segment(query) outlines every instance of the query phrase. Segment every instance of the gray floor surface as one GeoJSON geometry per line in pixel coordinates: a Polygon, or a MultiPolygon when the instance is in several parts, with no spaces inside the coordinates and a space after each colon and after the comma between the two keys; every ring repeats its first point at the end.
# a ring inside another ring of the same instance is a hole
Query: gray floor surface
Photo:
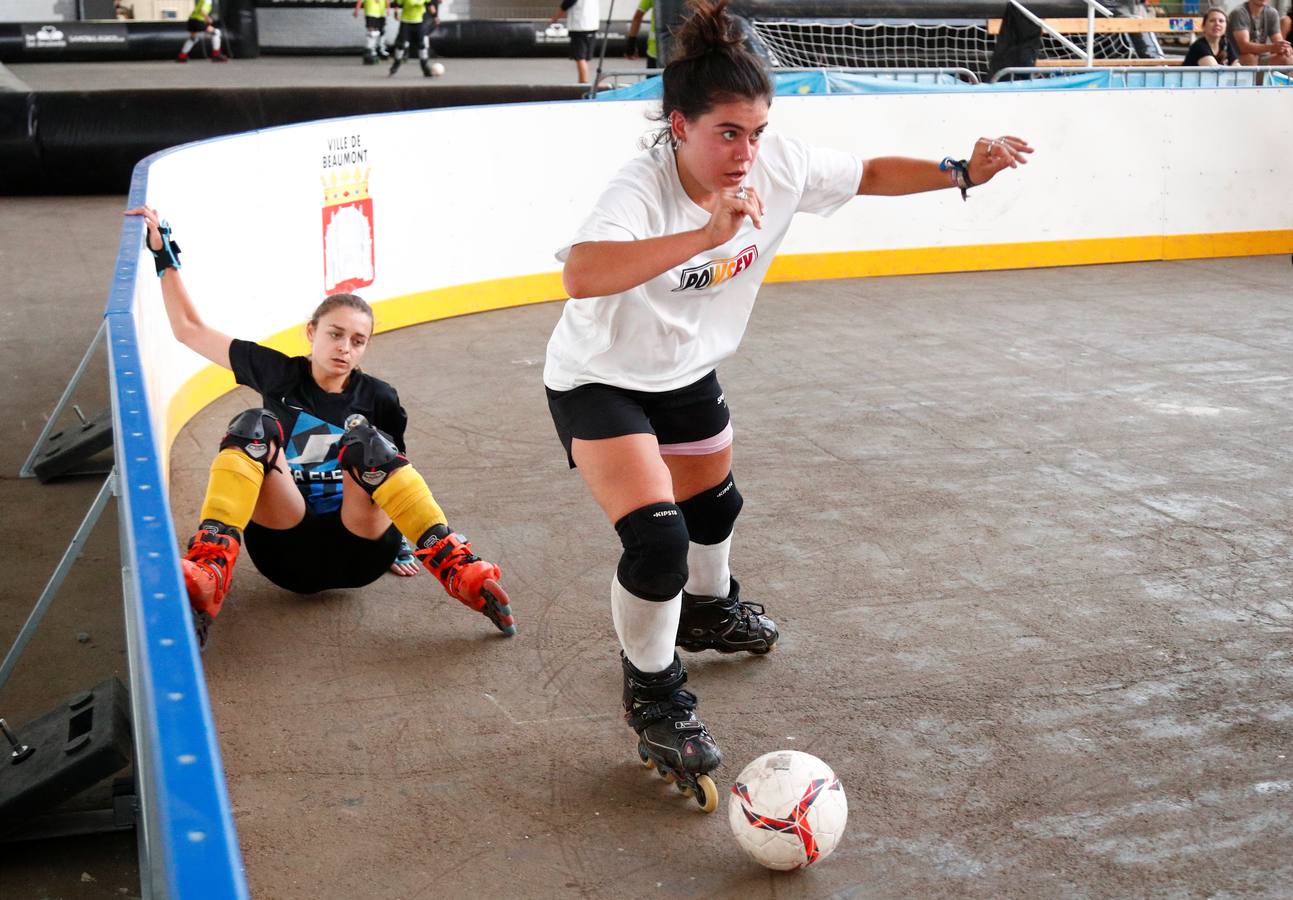
{"type": "MultiPolygon", "coordinates": [[[[606,592],[620,546],[559,451],[541,396],[542,347],[560,308],[551,304],[431,324],[378,337],[367,366],[399,386],[412,420],[410,451],[452,519],[507,574],[521,635],[508,642],[422,577],[302,598],[283,593],[246,566],[205,659],[252,888],[261,896],[699,897],[1277,895],[1290,890],[1293,792],[1290,626],[1290,383],[1293,315],[1287,257],[773,285],[765,288],[741,353],[720,372],[737,429],[736,478],[746,499],[732,560],[746,597],[766,603],[785,631],[781,648],[766,658],[691,657],[691,684],[727,756],[721,784],[759,753],[790,746],[825,758],[845,782],[852,807],[847,841],[821,868],[792,878],[761,873],[735,851],[724,815],[705,816],[640,767],[617,707],[620,678],[606,592]]],[[[179,437],[173,460],[176,529],[190,529],[223,422],[256,399],[244,390],[221,399],[179,437]]]]}
{"type": "MultiPolygon", "coordinates": [[[[423,83],[429,86],[473,84],[572,84],[578,81],[574,62],[558,58],[441,59],[447,70],[442,78],[424,79],[416,65],[408,64],[394,77],[389,77],[386,65],[363,66],[358,56],[339,55],[322,57],[262,57],[219,65],[196,59],[182,66],[172,61],[149,61],[102,63],[92,66],[93,77],[87,77],[87,63],[43,63],[7,64],[8,71],[35,90],[103,90],[148,87],[346,87],[369,86],[377,90],[395,84],[423,83]]],[[[643,69],[645,62],[608,58],[603,72],[623,72],[643,69]]]]}

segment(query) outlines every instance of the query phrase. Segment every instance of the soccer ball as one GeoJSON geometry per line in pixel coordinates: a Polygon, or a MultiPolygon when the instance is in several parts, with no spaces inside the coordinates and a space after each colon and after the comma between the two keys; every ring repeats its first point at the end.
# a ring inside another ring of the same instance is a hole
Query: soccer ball
{"type": "Polygon", "coordinates": [[[743,769],[732,788],[728,803],[729,823],[737,842],[750,857],[768,869],[791,870],[821,862],[838,846],[847,822],[847,803],[842,785],[829,766],[815,756],[797,751],[787,750],[769,753],[757,758],[743,769]]]}
{"type": "Polygon", "coordinates": [[[431,64],[431,71],[434,77],[444,76],[446,70],[444,65],[438,62],[431,64]]]}

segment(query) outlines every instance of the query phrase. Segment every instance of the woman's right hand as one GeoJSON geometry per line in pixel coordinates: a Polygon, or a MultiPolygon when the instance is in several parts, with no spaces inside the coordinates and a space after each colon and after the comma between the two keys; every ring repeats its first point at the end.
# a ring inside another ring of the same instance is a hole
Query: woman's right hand
{"type": "Polygon", "coordinates": [[[726,243],[735,236],[748,216],[756,228],[761,228],[763,215],[765,210],[763,202],[754,187],[745,187],[721,192],[716,197],[709,221],[702,230],[711,249],[726,243]]]}
{"type": "Polygon", "coordinates": [[[144,217],[148,230],[148,247],[154,251],[160,251],[163,245],[160,230],[160,220],[157,211],[147,206],[143,206],[127,210],[123,214],[129,216],[133,215],[144,217]]]}

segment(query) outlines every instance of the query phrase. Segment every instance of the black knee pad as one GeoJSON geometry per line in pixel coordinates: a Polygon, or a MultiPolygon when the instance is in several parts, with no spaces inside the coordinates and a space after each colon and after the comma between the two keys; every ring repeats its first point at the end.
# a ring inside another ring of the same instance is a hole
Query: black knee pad
{"type": "Polygon", "coordinates": [[[239,449],[253,460],[263,466],[267,474],[274,466],[285,442],[284,434],[281,423],[275,414],[265,408],[251,408],[237,414],[229,423],[226,434],[220,444],[220,450],[232,448],[239,449]]]}
{"type": "Polygon", "coordinates": [[[735,485],[731,472],[717,485],[679,503],[691,540],[699,544],[711,545],[721,543],[732,534],[734,524],[742,509],[743,499],[735,485]]]}
{"type": "Polygon", "coordinates": [[[369,423],[361,416],[356,415],[347,420],[347,428],[340,442],[338,465],[351,474],[355,480],[370,496],[395,471],[410,464],[408,460],[389,436],[369,423]]]}
{"type": "Polygon", "coordinates": [[[688,530],[679,507],[672,503],[655,503],[633,511],[614,524],[624,548],[617,571],[620,584],[634,595],[650,601],[667,601],[678,595],[687,581],[688,530]]]}

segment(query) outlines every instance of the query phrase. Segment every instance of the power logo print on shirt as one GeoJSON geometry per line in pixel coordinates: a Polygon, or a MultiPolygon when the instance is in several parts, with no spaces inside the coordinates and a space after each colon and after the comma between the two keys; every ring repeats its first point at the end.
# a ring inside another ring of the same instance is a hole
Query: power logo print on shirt
{"type": "Polygon", "coordinates": [[[306,485],[308,489],[306,501],[316,513],[329,513],[341,508],[343,472],[337,465],[337,449],[343,434],[342,429],[302,411],[294,422],[292,434],[288,439],[287,459],[294,481],[299,485],[306,485]]]}
{"type": "Polygon", "coordinates": [[[758,257],[757,245],[750,245],[731,258],[712,260],[701,265],[684,269],[681,274],[679,286],[672,291],[701,290],[726,282],[750,267],[758,257]]]}

